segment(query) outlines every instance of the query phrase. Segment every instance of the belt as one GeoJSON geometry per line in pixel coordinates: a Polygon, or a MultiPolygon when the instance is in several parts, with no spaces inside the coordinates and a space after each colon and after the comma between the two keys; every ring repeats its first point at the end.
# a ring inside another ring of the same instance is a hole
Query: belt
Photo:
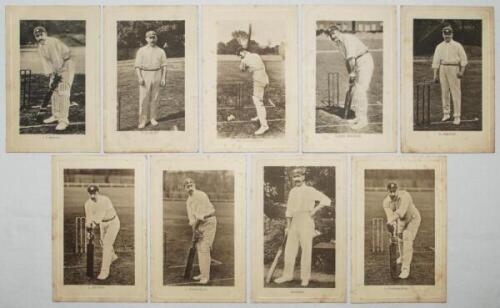
{"type": "Polygon", "coordinates": [[[116,216],[115,214],[112,218],[108,219],[103,219],[102,222],[109,222],[113,220],[113,218],[114,220],[116,216]]]}
{"type": "Polygon", "coordinates": [[[161,66],[160,68],[146,68],[140,67],[140,70],[145,71],[156,71],[161,70],[161,66]]]}
{"type": "Polygon", "coordinates": [[[460,64],[458,63],[440,63],[440,65],[447,66],[460,66],[460,64]]]}
{"type": "Polygon", "coordinates": [[[355,57],[356,60],[360,58],[366,54],[369,53],[369,50],[366,50],[366,51],[359,55],[355,57]]]}
{"type": "Polygon", "coordinates": [[[209,214],[203,217],[203,220],[205,220],[212,217],[215,217],[215,213],[210,213],[212,214],[209,214]]]}

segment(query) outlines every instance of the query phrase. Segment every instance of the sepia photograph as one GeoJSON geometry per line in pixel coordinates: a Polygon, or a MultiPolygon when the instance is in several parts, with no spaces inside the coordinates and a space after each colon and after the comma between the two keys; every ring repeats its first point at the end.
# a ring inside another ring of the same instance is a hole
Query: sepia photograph
{"type": "Polygon", "coordinates": [[[48,134],[52,133],[85,134],[85,61],[86,29],[85,20],[20,20],[20,27],[20,97],[20,134],[48,134]]]}
{"type": "Polygon", "coordinates": [[[388,157],[375,158],[362,157],[354,159],[353,214],[353,261],[352,296],[353,302],[442,302],[446,300],[446,158],[440,157],[395,159],[388,157]]]}
{"type": "Polygon", "coordinates": [[[294,7],[251,6],[253,7],[210,6],[205,8],[204,29],[214,29],[204,35],[205,96],[208,101],[205,109],[205,140],[209,151],[227,150],[232,151],[287,149],[296,148],[296,129],[297,125],[296,102],[296,62],[297,57],[296,42],[296,12],[294,7]],[[240,15],[238,19],[230,18],[235,14],[240,15]]]}
{"type": "Polygon", "coordinates": [[[467,131],[482,131],[482,19],[413,19],[413,65],[414,99],[413,107],[414,111],[414,130],[448,131],[452,130],[467,131]]]}
{"type": "Polygon", "coordinates": [[[317,104],[316,115],[316,133],[335,133],[356,131],[374,134],[381,134],[383,130],[383,119],[382,115],[383,107],[383,21],[341,21],[329,20],[327,21],[317,21],[316,36],[316,100],[317,104]]]}
{"type": "Polygon", "coordinates": [[[146,6],[142,7],[110,6],[104,8],[106,30],[105,36],[110,45],[105,47],[106,61],[105,81],[110,86],[106,88],[105,139],[105,152],[162,152],[171,151],[176,152],[195,151],[197,146],[197,73],[196,41],[197,11],[195,6],[159,7],[146,6]]]}
{"type": "Polygon", "coordinates": [[[98,36],[99,32],[98,7],[44,7],[37,9],[20,6],[6,7],[8,33],[7,44],[8,60],[7,97],[10,102],[7,106],[7,146],[9,152],[53,152],[98,151],[99,143],[97,120],[99,101],[98,54],[98,36]]]}
{"type": "Polygon", "coordinates": [[[434,170],[385,170],[370,169],[365,171],[365,285],[434,285],[435,270],[434,266],[435,236],[435,191],[435,177],[434,170]]]}
{"type": "Polygon", "coordinates": [[[164,178],[164,251],[164,285],[195,285],[218,286],[234,286],[234,174],[228,170],[215,171],[164,171],[164,178]]]}
{"type": "Polygon", "coordinates": [[[305,151],[394,151],[396,130],[395,121],[395,46],[395,6],[383,6],[364,8],[360,14],[360,7],[350,6],[339,7],[310,5],[305,7],[305,59],[308,64],[305,68],[304,97],[306,109],[304,111],[304,143],[305,151]],[[376,144],[368,149],[367,144],[376,144]]]}
{"type": "Polygon", "coordinates": [[[110,166],[105,168],[96,165],[107,163],[97,158],[86,159],[56,158],[54,160],[54,190],[60,193],[55,195],[54,246],[54,262],[55,280],[54,301],[90,301],[94,300],[113,301],[142,301],[146,298],[141,286],[145,281],[145,251],[144,240],[141,229],[143,214],[143,205],[137,195],[137,191],[144,188],[137,176],[138,164],[144,165],[143,161],[136,160],[127,167],[110,166]]]}
{"type": "Polygon", "coordinates": [[[286,39],[286,32],[281,25],[281,21],[239,20],[226,20],[218,22],[217,65],[217,132],[220,137],[229,138],[253,138],[261,136],[269,138],[284,136],[286,120],[285,87],[285,69],[284,65],[285,53],[284,46],[286,39]]]}
{"type": "Polygon", "coordinates": [[[244,203],[240,203],[243,160],[239,159],[233,162],[224,162],[222,158],[180,159],[176,160],[161,157],[153,159],[154,171],[153,177],[154,185],[153,197],[154,201],[153,222],[152,289],[153,302],[239,302],[244,300],[244,263],[242,259],[244,238],[240,237],[245,224],[241,219],[244,215],[244,203]]]}
{"type": "Polygon", "coordinates": [[[403,97],[402,132],[404,152],[494,152],[494,70],[493,49],[494,43],[492,35],[493,23],[493,9],[486,7],[469,7],[465,9],[458,7],[402,7],[402,31],[405,38],[402,42],[402,67],[403,71],[402,90],[403,97]]]}
{"type": "Polygon", "coordinates": [[[261,245],[258,250],[262,252],[262,256],[255,256],[254,265],[258,270],[259,274],[253,276],[254,286],[258,286],[253,298],[260,302],[313,302],[318,300],[318,296],[326,296],[325,301],[343,302],[343,292],[345,268],[344,261],[344,219],[337,216],[343,212],[342,196],[339,192],[344,171],[338,160],[328,161],[322,159],[310,165],[306,157],[303,163],[293,164],[294,160],[265,160],[259,167],[262,173],[259,190],[262,207],[255,207],[260,210],[257,214],[262,223],[261,227],[262,241],[254,239],[254,245],[261,245]]]}
{"type": "Polygon", "coordinates": [[[117,131],[144,130],[184,130],[184,95],[185,77],[184,66],[185,44],[185,21],[140,21],[134,20],[132,21],[117,21],[117,28],[118,106],[118,123],[117,131]]]}

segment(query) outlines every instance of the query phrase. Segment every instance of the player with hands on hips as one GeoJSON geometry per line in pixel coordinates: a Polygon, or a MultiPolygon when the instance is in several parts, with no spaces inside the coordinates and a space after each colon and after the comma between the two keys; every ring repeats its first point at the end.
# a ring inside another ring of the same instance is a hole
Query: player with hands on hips
{"type": "Polygon", "coordinates": [[[421,223],[421,216],[414,204],[411,196],[407,191],[399,189],[397,183],[391,181],[387,186],[388,195],[383,200],[383,207],[387,220],[387,227],[390,232],[396,228],[398,238],[402,238],[403,244],[403,249],[400,251],[401,255],[397,260],[397,264],[401,264],[401,271],[399,278],[404,279],[408,278],[410,274],[410,270],[413,254],[413,244],[421,223]]]}
{"type": "Polygon", "coordinates": [[[331,199],[326,195],[305,183],[305,176],[306,172],[305,168],[296,168],[292,172],[294,186],[289,193],[285,214],[287,222],[285,232],[288,238],[285,245],[284,264],[284,268],[282,276],[273,281],[278,284],[294,280],[294,267],[299,248],[300,246],[302,252],[301,257],[300,274],[302,287],[308,287],[311,276],[311,269],[312,249],[313,239],[316,233],[315,229],[314,218],[315,213],[323,207],[331,205],[331,199]]]}
{"type": "Polygon", "coordinates": [[[57,122],[56,130],[60,131],[64,130],[68,127],[69,123],[70,94],[72,85],[74,78],[74,64],[71,51],[65,44],[55,37],[49,37],[45,28],[41,26],[37,26],[32,32],[38,44],[38,49],[43,69],[46,75],[49,76],[49,89],[57,74],[61,79],[51,97],[51,116],[43,121],[46,124],[57,122]]]}
{"type": "Polygon", "coordinates": [[[102,247],[102,260],[100,273],[96,279],[103,280],[107,279],[110,273],[110,269],[111,263],[118,259],[113,246],[120,229],[120,221],[111,200],[106,196],[99,193],[99,187],[93,184],[88,186],[87,191],[90,197],[84,205],[86,218],[85,223],[87,230],[92,230],[99,225],[100,231],[100,243],[102,247]]]}
{"type": "Polygon", "coordinates": [[[143,129],[149,121],[153,127],[159,124],[157,121],[159,102],[159,97],[160,87],[166,86],[167,59],[165,51],[161,48],[157,46],[157,35],[155,31],[147,31],[145,37],[147,44],[138,50],[136,56],[134,66],[137,75],[139,86],[139,123],[138,128],[143,129]]]}
{"type": "Polygon", "coordinates": [[[464,75],[465,69],[468,63],[467,56],[463,47],[459,42],[453,40],[453,30],[450,24],[445,24],[442,30],[443,42],[437,45],[434,54],[432,64],[433,74],[435,83],[439,82],[441,86],[441,92],[443,115],[442,121],[444,122],[451,119],[450,100],[453,100],[453,124],[459,125],[461,120],[461,79],[464,75]]]}
{"type": "Polygon", "coordinates": [[[217,225],[217,221],[215,215],[215,210],[206,193],[196,188],[196,184],[192,178],[186,178],[184,181],[184,186],[188,196],[186,203],[186,206],[189,224],[193,229],[193,233],[196,240],[196,247],[198,254],[198,259],[200,274],[192,278],[198,280],[200,284],[207,284],[210,279],[211,251],[215,237],[217,225]]]}

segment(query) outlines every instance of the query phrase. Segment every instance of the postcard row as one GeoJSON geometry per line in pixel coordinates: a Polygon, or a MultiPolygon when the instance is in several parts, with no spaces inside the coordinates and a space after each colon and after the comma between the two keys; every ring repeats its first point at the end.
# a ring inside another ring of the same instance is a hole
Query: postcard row
{"type": "Polygon", "coordinates": [[[247,281],[251,281],[251,302],[345,302],[347,298],[347,258],[351,259],[351,302],[445,302],[447,297],[447,181],[446,158],[441,156],[357,156],[351,160],[352,182],[347,181],[348,163],[346,157],[333,155],[255,155],[250,162],[238,154],[181,156],[171,155],[151,156],[148,160],[141,156],[54,156],[52,162],[53,240],[53,301],[144,302],[149,298],[154,302],[245,302],[247,298],[247,281]],[[247,241],[251,243],[247,252],[247,241]]]}
{"type": "Polygon", "coordinates": [[[70,7],[6,6],[7,122],[7,152],[100,152],[102,135],[106,152],[280,152],[397,152],[399,131],[402,152],[494,152],[494,20],[492,7],[389,6],[346,6],[306,5],[302,6],[140,6],[70,7]]]}

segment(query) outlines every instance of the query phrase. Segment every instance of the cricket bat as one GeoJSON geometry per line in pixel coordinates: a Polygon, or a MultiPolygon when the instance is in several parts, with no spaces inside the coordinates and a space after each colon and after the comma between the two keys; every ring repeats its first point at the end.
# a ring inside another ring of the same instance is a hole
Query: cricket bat
{"type": "Polygon", "coordinates": [[[271,265],[271,266],[268,271],[265,282],[268,283],[270,283],[273,277],[277,265],[280,258],[283,253],[284,247],[286,243],[287,239],[287,235],[285,235],[281,244],[271,265]]]}
{"type": "Polygon", "coordinates": [[[44,98],[40,107],[40,110],[45,110],[49,103],[54,92],[57,88],[62,80],[62,76],[58,74],[55,74],[49,89],[47,93],[45,94],[44,98]]]}
{"type": "Polygon", "coordinates": [[[93,229],[90,229],[89,233],[89,237],[87,245],[87,270],[86,274],[88,278],[93,278],[94,274],[94,241],[93,243],[94,238],[93,229]]]}
{"type": "Polygon", "coordinates": [[[193,273],[193,269],[194,259],[196,252],[196,245],[198,240],[195,235],[196,232],[195,232],[198,226],[201,221],[198,221],[193,229],[193,233],[192,238],[191,245],[189,249],[186,264],[184,275],[184,279],[189,281],[192,277],[193,273]]]}
{"type": "Polygon", "coordinates": [[[397,236],[395,230],[391,235],[389,248],[390,268],[390,272],[392,279],[398,279],[398,268],[397,264],[399,240],[397,236]]]}
{"type": "Polygon", "coordinates": [[[347,119],[348,117],[351,106],[352,98],[352,90],[354,86],[354,83],[350,83],[348,90],[346,93],[345,101],[344,106],[344,119],[347,119]]]}

